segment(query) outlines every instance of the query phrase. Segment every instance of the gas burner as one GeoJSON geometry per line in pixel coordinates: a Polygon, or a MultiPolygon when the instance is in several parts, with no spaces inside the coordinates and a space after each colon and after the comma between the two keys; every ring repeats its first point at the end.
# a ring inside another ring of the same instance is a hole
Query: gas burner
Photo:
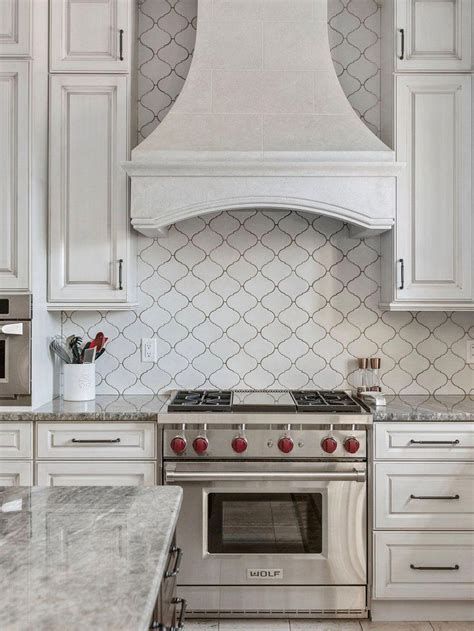
{"type": "Polygon", "coordinates": [[[168,412],[184,411],[191,412],[204,412],[208,411],[231,412],[231,407],[232,395],[231,391],[213,391],[192,390],[188,391],[178,391],[168,406],[168,412]]]}
{"type": "Polygon", "coordinates": [[[292,391],[291,393],[295,401],[298,412],[310,412],[361,413],[365,411],[360,404],[344,391],[320,391],[305,390],[301,391],[292,391]]]}

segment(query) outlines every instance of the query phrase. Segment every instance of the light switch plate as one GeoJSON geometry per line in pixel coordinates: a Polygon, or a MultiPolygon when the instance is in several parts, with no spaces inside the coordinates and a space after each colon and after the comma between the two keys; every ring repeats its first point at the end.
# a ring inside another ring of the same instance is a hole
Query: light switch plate
{"type": "Polygon", "coordinates": [[[470,339],[468,341],[467,339],[466,352],[466,360],[468,364],[474,364],[474,340],[470,339]]]}
{"type": "Polygon", "coordinates": [[[156,338],[142,338],[141,345],[141,356],[142,362],[147,363],[155,363],[157,360],[157,342],[156,338]]]}

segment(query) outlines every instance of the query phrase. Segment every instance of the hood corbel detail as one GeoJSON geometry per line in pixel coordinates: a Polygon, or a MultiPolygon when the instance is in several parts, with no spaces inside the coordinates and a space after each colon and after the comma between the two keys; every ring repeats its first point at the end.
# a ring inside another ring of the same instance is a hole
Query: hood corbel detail
{"type": "Polygon", "coordinates": [[[160,236],[175,222],[217,211],[247,209],[287,209],[327,215],[355,225],[359,234],[374,234],[390,229],[394,223],[396,178],[401,165],[394,162],[394,153],[359,120],[342,91],[330,55],[327,21],[327,0],[198,0],[198,20],[196,46],[189,74],[180,96],[162,123],[132,153],[132,160],[123,165],[131,179],[131,215],[134,228],[147,236],[160,236]]]}

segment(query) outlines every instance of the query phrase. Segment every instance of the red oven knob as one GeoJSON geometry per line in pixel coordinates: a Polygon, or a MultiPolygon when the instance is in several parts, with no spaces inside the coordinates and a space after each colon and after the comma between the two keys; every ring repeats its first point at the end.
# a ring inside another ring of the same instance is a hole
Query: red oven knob
{"type": "Polygon", "coordinates": [[[334,452],[337,448],[337,442],[334,438],[330,437],[325,437],[321,442],[321,447],[323,451],[330,454],[334,452]]]}
{"type": "Polygon", "coordinates": [[[193,447],[196,453],[199,454],[203,454],[207,451],[209,444],[208,439],[202,436],[199,436],[193,440],[193,447]]]}
{"type": "Polygon", "coordinates": [[[237,453],[241,453],[245,452],[248,446],[248,442],[246,438],[242,436],[237,436],[233,438],[232,442],[232,446],[233,450],[237,453]]]}
{"type": "Polygon", "coordinates": [[[278,443],[278,447],[281,452],[285,453],[289,453],[293,450],[294,444],[294,443],[291,437],[287,436],[284,436],[279,439],[278,443]]]}
{"type": "Polygon", "coordinates": [[[359,450],[360,446],[360,444],[358,440],[354,437],[348,437],[344,442],[344,446],[345,450],[349,453],[354,454],[359,450]]]}
{"type": "Polygon", "coordinates": [[[185,451],[187,442],[185,438],[181,436],[176,436],[172,440],[171,439],[170,446],[173,452],[177,454],[181,454],[185,451]]]}

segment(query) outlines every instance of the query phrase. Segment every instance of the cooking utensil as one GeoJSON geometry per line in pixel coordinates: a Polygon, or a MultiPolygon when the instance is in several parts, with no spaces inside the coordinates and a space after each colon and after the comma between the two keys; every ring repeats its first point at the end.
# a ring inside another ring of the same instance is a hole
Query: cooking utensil
{"type": "Polygon", "coordinates": [[[82,344],[82,338],[78,336],[72,335],[67,338],[67,341],[71,350],[74,359],[74,363],[81,363],[81,352],[79,348],[82,344]]]}
{"type": "Polygon", "coordinates": [[[97,350],[96,347],[91,348],[83,349],[82,356],[83,363],[94,363],[96,358],[96,354],[97,350]]]}
{"type": "Polygon", "coordinates": [[[70,352],[65,345],[64,341],[61,337],[57,336],[50,341],[50,347],[51,351],[65,363],[69,364],[73,363],[73,359],[70,352]]]}

